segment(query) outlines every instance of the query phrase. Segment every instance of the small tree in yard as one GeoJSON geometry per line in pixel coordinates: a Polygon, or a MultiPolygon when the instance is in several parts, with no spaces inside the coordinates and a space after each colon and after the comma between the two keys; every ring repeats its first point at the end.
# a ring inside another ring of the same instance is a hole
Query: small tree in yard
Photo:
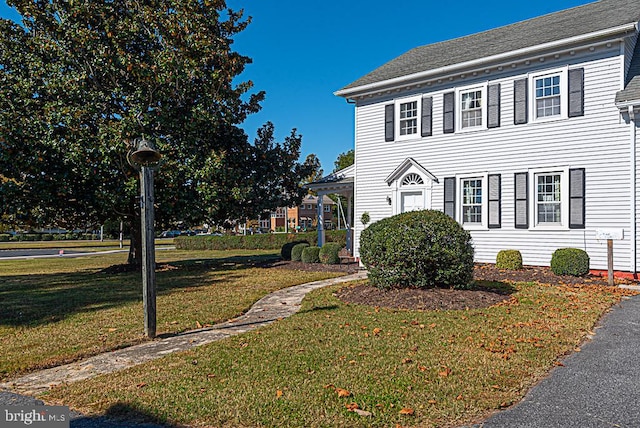
{"type": "Polygon", "coordinates": [[[437,287],[460,288],[468,288],[471,284],[473,276],[473,262],[474,254],[470,234],[466,231],[454,220],[442,212],[431,210],[404,213],[384,219],[372,224],[362,232],[360,246],[361,260],[369,272],[369,280],[374,286],[384,289],[399,287],[433,288],[437,287]]]}

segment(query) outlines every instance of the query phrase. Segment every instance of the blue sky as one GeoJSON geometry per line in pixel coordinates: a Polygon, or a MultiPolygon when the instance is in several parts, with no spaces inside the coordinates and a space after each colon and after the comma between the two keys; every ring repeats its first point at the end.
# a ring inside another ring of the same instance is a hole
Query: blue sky
{"type": "MultiPolygon", "coordinates": [[[[300,0],[226,0],[232,9],[242,9],[254,19],[247,29],[236,37],[235,50],[252,58],[253,62],[241,77],[254,82],[256,90],[266,90],[266,98],[261,111],[248,119],[243,127],[253,140],[257,128],[267,121],[273,122],[280,142],[295,127],[303,137],[303,157],[314,152],[319,158],[325,171],[330,173],[337,155],[354,147],[354,107],[341,98],[334,96],[334,92],[411,48],[478,32],[564,9],[589,3],[591,0],[544,0],[528,1],[499,0],[440,2],[426,0],[406,0],[400,3],[377,0],[351,0],[315,2],[300,0]]],[[[0,0],[0,16],[16,19],[17,15],[7,7],[5,0],[0,0]]]]}

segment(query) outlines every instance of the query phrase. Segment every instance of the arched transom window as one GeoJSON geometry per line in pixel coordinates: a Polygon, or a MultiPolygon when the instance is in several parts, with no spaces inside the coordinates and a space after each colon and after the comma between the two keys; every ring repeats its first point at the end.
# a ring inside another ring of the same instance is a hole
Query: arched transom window
{"type": "Polygon", "coordinates": [[[419,174],[415,173],[411,173],[407,175],[406,175],[403,180],[401,184],[402,186],[406,186],[423,185],[424,183],[423,179],[422,178],[419,174]]]}

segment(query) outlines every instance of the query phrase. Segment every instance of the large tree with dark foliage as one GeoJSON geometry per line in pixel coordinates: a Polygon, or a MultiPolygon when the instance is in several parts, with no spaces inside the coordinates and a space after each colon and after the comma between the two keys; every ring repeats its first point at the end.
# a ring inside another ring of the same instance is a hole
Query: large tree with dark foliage
{"type": "MultiPolygon", "coordinates": [[[[153,142],[164,157],[156,176],[156,218],[159,228],[181,220],[189,225],[205,221],[218,223],[231,219],[249,217],[278,206],[298,203],[304,193],[298,183],[311,173],[311,165],[298,162],[301,138],[294,130],[281,144],[274,141],[273,126],[269,123],[259,130],[255,143],[251,143],[239,125],[260,107],[264,92],[250,93],[253,82],[237,80],[251,59],[232,50],[233,37],[250,24],[241,11],[228,10],[224,0],[8,0],[23,17],[21,25],[0,18],[0,214],[13,223],[35,226],[90,227],[111,219],[123,218],[130,224],[133,240],[139,242],[138,174],[126,161],[135,139],[143,137],[153,142]]],[[[139,245],[132,245],[130,263],[139,260],[139,245]]]]}

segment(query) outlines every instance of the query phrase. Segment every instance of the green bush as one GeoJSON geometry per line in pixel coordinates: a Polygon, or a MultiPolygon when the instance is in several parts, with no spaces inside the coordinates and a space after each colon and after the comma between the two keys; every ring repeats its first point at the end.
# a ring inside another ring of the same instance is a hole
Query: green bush
{"type": "Polygon", "coordinates": [[[11,237],[11,235],[9,234],[0,234],[0,242],[6,242],[10,241],[11,237]]]}
{"type": "Polygon", "coordinates": [[[302,259],[302,253],[305,248],[311,246],[307,243],[299,243],[292,248],[291,253],[291,261],[301,261],[302,259]]]}
{"type": "Polygon", "coordinates": [[[281,256],[283,260],[292,260],[292,250],[296,245],[304,243],[309,244],[307,241],[293,241],[287,243],[282,246],[281,251],[281,256]]]}
{"type": "Polygon", "coordinates": [[[523,268],[522,257],[520,251],[516,250],[502,250],[498,252],[496,259],[496,266],[498,269],[515,270],[519,270],[523,268]]]}
{"type": "Polygon", "coordinates": [[[553,253],[550,265],[553,273],[557,275],[563,275],[582,276],[589,273],[589,256],[585,251],[575,248],[561,248],[563,249],[558,249],[553,253]]]}
{"type": "Polygon", "coordinates": [[[319,263],[320,261],[319,257],[320,247],[314,246],[308,246],[310,247],[305,247],[302,252],[302,262],[307,263],[319,263]]]}
{"type": "MultiPolygon", "coordinates": [[[[184,250],[219,250],[242,249],[281,250],[285,250],[284,246],[293,242],[307,242],[311,245],[317,245],[317,232],[308,232],[306,233],[293,233],[285,234],[276,233],[249,235],[245,236],[241,235],[207,236],[182,236],[174,238],[174,243],[177,249],[184,250]]],[[[343,229],[336,231],[325,231],[325,237],[327,242],[335,242],[343,246],[346,246],[346,233],[343,229]]]]}
{"type": "Polygon", "coordinates": [[[442,212],[433,210],[424,210],[405,213],[384,219],[372,224],[362,232],[360,240],[360,254],[362,263],[367,267],[371,284],[382,289],[402,287],[432,288],[436,287],[467,288],[472,284],[474,250],[472,246],[470,234],[454,220],[442,212]]]}
{"type": "Polygon", "coordinates": [[[334,243],[329,242],[324,244],[321,248],[319,254],[319,258],[321,263],[326,264],[340,264],[339,252],[343,248],[340,244],[334,243]]]}
{"type": "Polygon", "coordinates": [[[46,234],[42,234],[41,237],[42,241],[52,241],[53,239],[53,235],[48,233],[44,233],[46,234]]]}

